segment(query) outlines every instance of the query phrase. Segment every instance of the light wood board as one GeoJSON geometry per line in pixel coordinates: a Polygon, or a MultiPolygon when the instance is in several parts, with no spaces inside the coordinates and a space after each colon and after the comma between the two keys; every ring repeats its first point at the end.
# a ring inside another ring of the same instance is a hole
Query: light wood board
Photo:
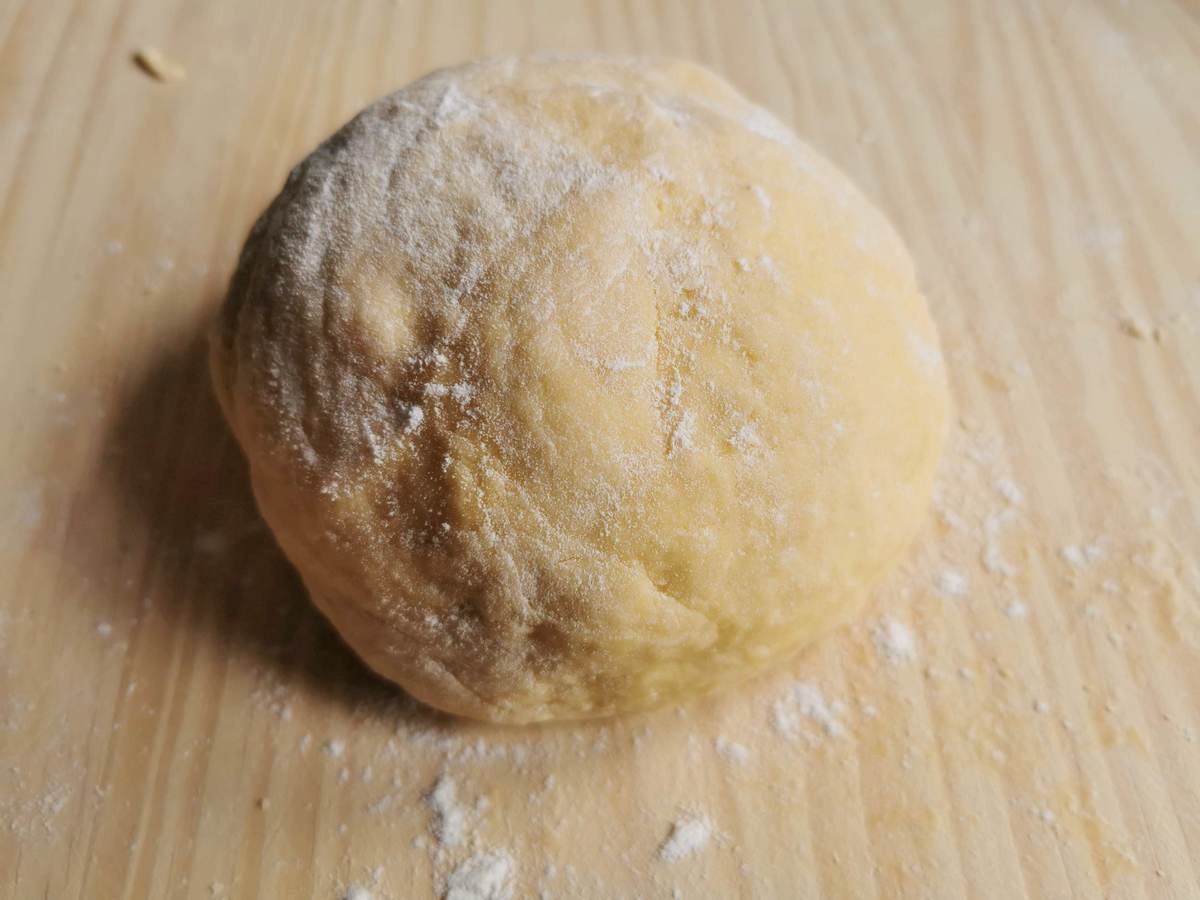
{"type": "Polygon", "coordinates": [[[502,848],[514,859],[513,897],[1198,898],[1200,887],[1200,7],[1188,0],[960,0],[549,2],[27,0],[0,4],[0,897],[338,897],[355,884],[382,898],[430,897],[470,851],[502,848]],[[413,708],[367,674],[316,615],[255,514],[241,461],[209,395],[202,339],[248,228],[296,160],[367,101],[432,68],[473,57],[538,49],[665,53],[705,61],[777,113],[856,178],[910,242],[944,338],[959,416],[926,537],[864,618],[771,678],[680,710],[597,724],[522,731],[448,722],[413,708]],[[433,852],[426,791],[445,770],[467,805],[473,845],[433,852]],[[708,846],[672,864],[657,856],[674,820],[705,815],[715,831],[708,846]],[[131,64],[132,51],[155,45],[186,65],[185,81],[161,85],[131,64]],[[835,727],[808,718],[791,691],[807,681],[831,704],[835,727]],[[889,617],[916,636],[913,654],[880,652],[889,617]]]}

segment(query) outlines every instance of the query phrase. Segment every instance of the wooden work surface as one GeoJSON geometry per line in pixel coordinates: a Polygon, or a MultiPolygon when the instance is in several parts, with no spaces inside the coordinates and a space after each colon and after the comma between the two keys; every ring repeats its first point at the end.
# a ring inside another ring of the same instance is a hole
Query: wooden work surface
{"type": "Polygon", "coordinates": [[[0,896],[18,898],[340,898],[355,885],[377,898],[429,897],[472,854],[506,852],[513,863],[512,896],[570,898],[1200,897],[1200,6],[1185,0],[1043,0],[554,2],[11,0],[0,7],[0,896]],[[304,153],[367,101],[440,64],[540,48],[664,53],[703,60],[778,114],[857,179],[910,243],[944,338],[958,414],[927,536],[862,619],[771,678],[679,710],[583,726],[500,730],[433,717],[368,675],[317,616],[253,510],[243,464],[209,394],[202,337],[251,222],[304,153]],[[425,795],[441,772],[454,780],[467,838],[438,850],[425,795]],[[659,852],[673,825],[691,816],[711,827],[709,843],[672,863],[659,852]],[[186,80],[159,84],[130,61],[149,45],[184,63],[186,80]]]}

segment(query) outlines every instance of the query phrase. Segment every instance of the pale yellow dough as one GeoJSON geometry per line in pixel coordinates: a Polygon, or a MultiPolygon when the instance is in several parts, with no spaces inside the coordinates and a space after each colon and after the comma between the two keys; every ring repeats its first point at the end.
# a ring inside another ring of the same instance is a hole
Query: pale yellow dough
{"type": "Polygon", "coordinates": [[[925,512],[947,422],[947,390],[938,340],[907,252],[887,222],[833,166],[716,76],[688,62],[538,57],[484,62],[435,73],[367,108],[300,165],[249,237],[212,339],[212,366],[221,404],[247,456],[263,514],[320,608],[368,664],[432,706],[472,717],[514,722],[594,716],[647,707],[714,688],[782,660],[858,609],[869,589],[910,545],[925,512]]]}

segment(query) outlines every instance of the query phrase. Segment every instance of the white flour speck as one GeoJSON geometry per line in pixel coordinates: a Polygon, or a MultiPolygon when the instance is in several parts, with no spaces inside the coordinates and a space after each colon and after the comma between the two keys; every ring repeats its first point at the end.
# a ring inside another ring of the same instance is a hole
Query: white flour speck
{"type": "Polygon", "coordinates": [[[514,861],[508,853],[502,850],[475,854],[459,864],[449,877],[444,894],[444,900],[507,900],[511,895],[511,880],[515,870],[514,861]]]}
{"type": "Polygon", "coordinates": [[[673,457],[681,450],[692,450],[695,431],[695,415],[689,410],[685,410],[682,414],[670,437],[670,443],[668,457],[673,457]]]}
{"type": "Polygon", "coordinates": [[[743,454],[754,456],[762,447],[763,441],[755,425],[751,423],[747,423],[740,426],[737,430],[728,440],[730,445],[743,454]]]}
{"type": "Polygon", "coordinates": [[[769,194],[762,186],[755,184],[751,188],[754,195],[764,212],[770,213],[773,204],[769,194]]]}
{"type": "Polygon", "coordinates": [[[915,660],[917,656],[917,644],[912,631],[904,624],[896,620],[884,617],[872,630],[872,636],[877,650],[890,665],[915,660]]]}
{"type": "Polygon", "coordinates": [[[714,741],[715,750],[729,762],[739,766],[746,764],[750,757],[750,751],[744,745],[729,739],[722,735],[718,735],[714,741]]]}
{"type": "Polygon", "coordinates": [[[425,415],[423,408],[419,405],[413,405],[408,409],[407,416],[407,421],[404,427],[404,434],[412,434],[420,427],[424,419],[425,415]]]}
{"type": "Polygon", "coordinates": [[[1024,502],[1024,493],[1018,484],[1011,478],[1005,477],[997,480],[995,484],[995,489],[999,492],[1006,502],[1013,506],[1021,506],[1024,502]]]}
{"type": "Polygon", "coordinates": [[[1105,554],[1104,548],[1100,540],[1084,545],[1064,545],[1059,550],[1060,557],[1074,568],[1083,568],[1102,559],[1105,554]]]}
{"type": "Polygon", "coordinates": [[[1022,600],[1014,600],[1006,607],[1004,611],[1007,616],[1012,619],[1023,619],[1027,617],[1028,613],[1028,606],[1022,600]]]}
{"type": "Polygon", "coordinates": [[[658,858],[665,862],[675,862],[698,853],[708,845],[712,836],[712,826],[706,817],[686,815],[679,818],[673,823],[669,834],[658,850],[658,858]]]}
{"type": "Polygon", "coordinates": [[[460,846],[463,842],[466,830],[466,809],[458,803],[456,782],[448,774],[442,773],[426,796],[426,800],[433,813],[432,828],[434,835],[441,844],[450,847],[460,846]]]}
{"type": "Polygon", "coordinates": [[[473,385],[465,382],[460,382],[451,386],[450,390],[450,394],[453,399],[464,406],[470,403],[475,394],[475,389],[473,385]]]}
{"type": "Polygon", "coordinates": [[[345,749],[345,745],[344,741],[337,739],[331,739],[326,741],[323,747],[324,752],[330,757],[335,759],[340,758],[343,754],[345,749]]]}
{"type": "Polygon", "coordinates": [[[937,591],[946,596],[956,598],[962,598],[967,596],[969,589],[969,580],[963,572],[951,569],[947,569],[937,573],[934,577],[934,585],[937,591]]]}
{"type": "Polygon", "coordinates": [[[988,572],[1008,578],[1014,577],[1017,573],[1017,567],[1004,557],[1000,542],[1003,531],[1016,518],[1016,509],[1011,507],[1001,511],[990,513],[983,522],[984,548],[982,559],[984,567],[988,572]]]}
{"type": "Polygon", "coordinates": [[[802,717],[818,725],[828,736],[839,737],[845,734],[845,728],[838,717],[845,707],[838,701],[828,702],[819,687],[808,681],[797,681],[791,688],[789,694],[773,703],[771,711],[771,721],[774,728],[787,739],[794,740],[800,735],[802,717]]]}

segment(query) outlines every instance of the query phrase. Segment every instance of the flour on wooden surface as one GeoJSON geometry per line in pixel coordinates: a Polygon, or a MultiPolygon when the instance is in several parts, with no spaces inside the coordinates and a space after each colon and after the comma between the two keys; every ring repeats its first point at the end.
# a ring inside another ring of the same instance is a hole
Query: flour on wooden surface
{"type": "Polygon", "coordinates": [[[956,569],[944,569],[934,574],[934,585],[937,591],[945,596],[955,598],[963,598],[967,596],[969,591],[969,580],[966,574],[956,569]]]}
{"type": "Polygon", "coordinates": [[[345,750],[345,742],[340,739],[330,739],[325,742],[322,748],[326,755],[334,759],[341,758],[345,750]]]}
{"type": "Polygon", "coordinates": [[[1059,552],[1060,557],[1071,566],[1077,569],[1082,569],[1103,559],[1105,555],[1104,545],[1100,539],[1084,545],[1070,544],[1060,547],[1059,552]]]}
{"type": "Polygon", "coordinates": [[[658,852],[658,858],[663,861],[672,863],[699,853],[709,844],[713,833],[711,822],[704,816],[688,815],[680,817],[673,822],[668,836],[660,846],[658,852]]]}
{"type": "MultiPolygon", "coordinates": [[[[1007,512],[1025,506],[1025,493],[1017,483],[1004,475],[992,482],[986,465],[980,464],[979,497],[965,503],[949,502],[940,510],[952,533],[961,539],[945,551],[944,561],[964,568],[945,568],[930,577],[927,567],[919,571],[920,590],[927,592],[931,581],[936,594],[963,599],[975,588],[982,597],[991,583],[996,604],[986,608],[990,615],[1001,609],[1010,620],[1027,619],[1030,609],[1024,600],[1008,600],[1010,587],[996,593],[995,585],[1018,571],[1017,558],[1002,545],[1021,522],[1017,514],[1007,512]],[[977,556],[983,571],[972,568],[977,556]]],[[[489,766],[530,779],[542,777],[541,766],[556,767],[565,760],[584,759],[620,751],[618,739],[594,738],[598,730],[582,725],[576,739],[558,744],[536,737],[522,743],[456,737],[448,728],[426,733],[405,732],[396,742],[394,752],[382,751],[382,757],[398,765],[413,759],[430,760],[425,754],[438,754],[482,771],[489,766]]],[[[465,900],[511,896],[517,868],[515,847],[499,851],[477,850],[478,838],[465,823],[473,804],[463,804],[457,796],[457,782],[442,773],[426,800],[436,819],[460,817],[457,842],[438,835],[438,842],[469,855],[455,866],[445,883],[444,896],[465,900]],[[442,790],[441,800],[432,799],[442,790]]],[[[827,702],[823,693],[810,683],[811,692],[794,689],[772,709],[772,725],[787,737],[800,734],[807,723],[830,735],[841,733],[843,713],[837,701],[827,702]]],[[[657,856],[668,863],[702,852],[709,843],[712,831],[707,819],[691,821],[681,818],[658,846],[657,856]]],[[[52,787],[31,806],[16,811],[16,832],[26,827],[53,827],[54,818],[70,798],[52,787]]],[[[1057,553],[1072,571],[1098,566],[1110,558],[1097,543],[1061,545],[1057,553]]],[[[915,657],[917,636],[905,626],[907,634],[898,640],[881,629],[875,647],[890,663],[892,655],[904,659],[910,642],[915,657]]],[[[398,818],[408,806],[420,810],[419,785],[392,782],[397,800],[386,809],[398,818]]],[[[713,738],[716,753],[729,762],[741,765],[750,756],[747,746],[720,735],[713,738]]],[[[957,657],[943,671],[956,672],[962,682],[986,684],[987,662],[961,666],[957,657]]],[[[634,733],[648,752],[657,752],[667,746],[663,731],[634,733]]],[[[1047,715],[1052,709],[1047,700],[1020,698],[1021,711],[1047,715]]],[[[468,390],[453,396],[450,387],[440,385],[431,398],[466,403],[472,399],[468,390]]],[[[891,734],[900,730],[885,704],[887,714],[872,727],[891,734]]],[[[456,116],[457,99],[451,96],[439,105],[439,116],[456,116]]],[[[659,835],[654,831],[636,849],[650,858],[659,835]]],[[[1033,814],[1045,824],[1054,824],[1055,814],[1047,807],[1036,807],[1033,814]]],[[[369,900],[371,893],[367,888],[351,887],[346,900],[369,900]]],[[[342,757],[344,741],[329,741],[325,751],[334,758],[342,757]]],[[[764,746],[755,742],[765,729],[750,729],[744,739],[757,751],[764,746]]],[[[867,720],[880,715],[873,703],[855,706],[867,720]]],[[[665,390],[667,404],[679,407],[683,391],[665,390]]],[[[1112,578],[1100,585],[1103,594],[1117,594],[1120,586],[1112,578]]],[[[1058,542],[1069,536],[1059,533],[1049,543],[1051,560],[1058,542]]],[[[547,792],[556,786],[554,773],[544,776],[547,792]]],[[[1065,731],[1084,727],[1061,719],[1065,731]]],[[[1185,740],[1195,743],[1197,735],[1184,729],[1185,740]]],[[[928,653],[933,639],[923,637],[921,644],[928,653]]],[[[312,739],[306,734],[299,743],[305,751],[312,739]]],[[[559,781],[572,786],[571,776],[565,773],[559,781]]],[[[964,607],[946,605],[954,616],[964,607]]],[[[1058,716],[1042,724],[1058,727],[1058,716]]],[[[356,757],[364,744],[355,743],[356,757]]],[[[430,825],[437,837],[440,826],[430,825]]],[[[1097,615],[1096,604],[1087,608],[1097,615]]]]}
{"type": "Polygon", "coordinates": [[[1004,476],[994,481],[994,487],[1001,497],[1003,505],[1000,509],[991,511],[985,518],[983,525],[983,536],[984,546],[982,559],[984,567],[989,573],[1007,578],[1014,578],[1018,573],[1018,567],[1006,555],[1003,545],[1006,530],[1016,522],[1025,500],[1023,489],[1010,477],[1004,476]]]}
{"type": "Polygon", "coordinates": [[[433,834],[442,845],[448,847],[457,847],[463,843],[466,831],[468,810],[458,802],[456,782],[447,774],[443,773],[438,778],[433,787],[426,795],[426,801],[433,813],[432,826],[433,834]]]}
{"type": "Polygon", "coordinates": [[[1010,602],[1004,609],[1005,615],[1014,620],[1027,618],[1028,614],[1028,605],[1019,599],[1010,602]]]}
{"type": "Polygon", "coordinates": [[[505,850],[475,853],[459,864],[449,876],[443,896],[445,900],[508,900],[512,895],[512,881],[516,868],[514,860],[505,850]]]}
{"type": "MultiPolygon", "coordinates": [[[[538,838],[508,824],[533,809],[567,831],[582,828],[590,811],[576,808],[570,766],[580,760],[584,769],[615,754],[657,752],[686,745],[689,760],[719,759],[729,775],[753,760],[767,772],[781,755],[831,745],[826,738],[854,739],[860,727],[874,739],[898,743],[906,739],[885,696],[871,693],[870,671],[854,673],[854,716],[810,677],[788,685],[755,726],[735,725],[736,715],[710,722],[688,709],[628,728],[615,724],[583,725],[552,738],[538,734],[504,738],[410,716],[410,706],[387,707],[394,719],[374,743],[348,727],[322,743],[305,734],[299,741],[302,749],[318,749],[337,761],[355,760],[355,778],[347,780],[347,792],[361,783],[386,792],[375,813],[386,829],[410,815],[429,828],[412,845],[429,853],[435,895],[456,900],[503,900],[518,896],[575,897],[605,896],[602,884],[564,858],[526,882],[520,861],[538,838]],[[488,775],[520,779],[528,786],[529,807],[508,810],[485,824],[487,798],[466,793],[464,786],[488,775]],[[432,766],[417,784],[408,773],[415,764],[432,766]],[[776,732],[788,742],[763,740],[776,732]]],[[[895,594],[906,603],[932,603],[916,617],[899,609],[865,627],[871,649],[891,667],[934,652],[933,640],[906,622],[921,622],[930,608],[956,615],[1003,616],[1014,622],[1030,616],[1029,604],[1004,577],[989,577],[978,556],[987,514],[1025,507],[1024,491],[989,477],[977,479],[976,495],[954,509],[969,526],[939,543],[934,557],[914,566],[895,594]],[[957,594],[989,600],[967,607],[934,599],[957,594]]],[[[690,798],[675,796],[647,800],[635,808],[629,828],[641,833],[628,849],[616,848],[612,857],[626,864],[621,851],[643,859],[647,879],[656,870],[679,880],[677,885],[656,884],[657,895],[705,896],[701,859],[721,838],[707,815],[691,811],[671,820],[670,809],[690,798]]],[[[1134,577],[1125,570],[1112,571],[1124,548],[1108,536],[1065,545],[1060,538],[1042,544],[1061,579],[1086,591],[1091,613],[1081,613],[1080,623],[1102,622],[1109,613],[1106,598],[1127,595],[1134,577]]],[[[17,802],[0,800],[0,821],[23,839],[53,838],[73,796],[68,788],[52,786],[42,793],[22,788],[12,795],[31,798],[17,802]]],[[[1062,714],[1058,699],[1033,686],[1006,706],[988,708],[1008,727],[1022,715],[1042,728],[1081,734],[1087,726],[1062,714]]],[[[984,696],[995,660],[967,656],[956,646],[953,655],[921,669],[933,685],[984,696]]],[[[279,711],[294,701],[281,678],[258,678],[247,709],[281,723],[290,720],[279,711]]],[[[378,875],[366,880],[361,870],[338,898],[349,900],[386,900],[407,894],[384,891],[378,875]]],[[[1025,814],[1047,831],[1067,828],[1068,812],[1033,796],[1025,814]]],[[[1016,765],[1022,757],[984,732],[971,732],[982,758],[996,765],[1016,765]]],[[[1152,547],[1139,549],[1142,575],[1174,567],[1152,547]]],[[[267,818],[284,814],[285,801],[260,805],[257,814],[267,818]]],[[[1181,740],[1194,745],[1200,738],[1188,724],[1172,724],[1181,740]]],[[[779,794],[791,809],[804,799],[783,785],[779,794]]],[[[355,835],[360,826],[350,819],[331,828],[340,834],[355,835]]],[[[901,769],[919,768],[918,754],[904,751],[901,769]]],[[[1102,706],[1106,717],[1115,717],[1120,708],[1110,702],[1102,706]]],[[[983,655],[991,638],[975,630],[983,655]]],[[[303,697],[296,696],[297,716],[303,718],[303,697]]],[[[739,791],[746,786],[746,773],[737,773],[739,791]]]]}
{"type": "Polygon", "coordinates": [[[724,760],[739,766],[744,765],[750,760],[751,752],[744,744],[731,740],[723,735],[718,735],[714,740],[714,745],[717,752],[724,760]]]}
{"type": "Polygon", "coordinates": [[[796,681],[785,696],[775,701],[771,708],[770,721],[775,730],[791,741],[801,736],[804,720],[813,723],[825,734],[832,737],[841,737],[847,732],[840,718],[845,711],[845,705],[839,700],[827,701],[821,689],[810,681],[796,681]]]}
{"type": "Polygon", "coordinates": [[[1015,506],[1019,506],[1023,504],[1025,500],[1024,492],[1017,482],[1010,477],[1002,477],[995,482],[995,487],[1003,499],[1010,505],[1015,506]]]}
{"type": "Polygon", "coordinates": [[[917,658],[917,641],[911,629],[904,624],[890,617],[883,617],[870,631],[877,650],[887,663],[894,664],[912,661],[917,658]]]}

